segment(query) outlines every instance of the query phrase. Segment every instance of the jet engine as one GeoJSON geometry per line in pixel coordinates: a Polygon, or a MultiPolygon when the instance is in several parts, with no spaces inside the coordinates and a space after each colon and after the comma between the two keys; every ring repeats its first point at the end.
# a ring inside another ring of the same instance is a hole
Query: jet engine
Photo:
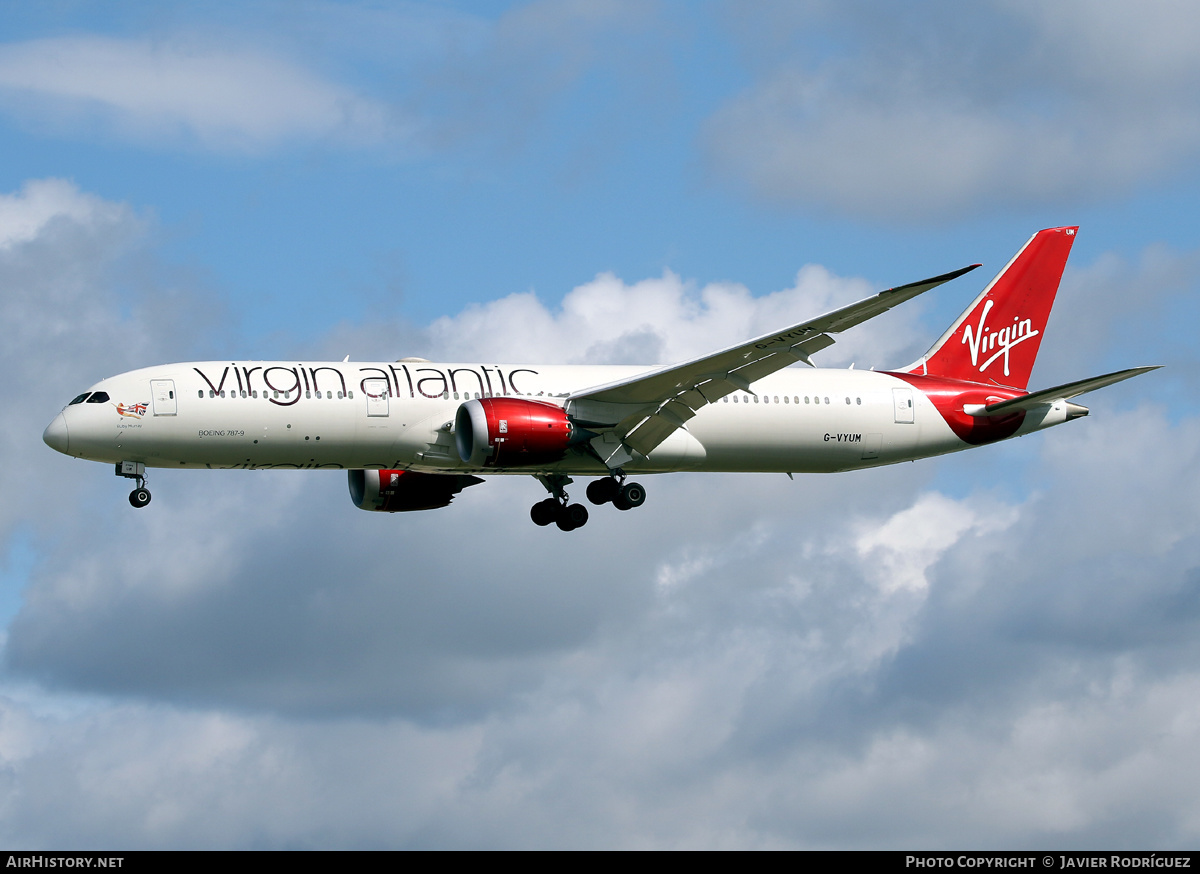
{"type": "Polygon", "coordinates": [[[447,506],[462,489],[484,481],[478,477],[458,474],[430,474],[399,470],[352,469],[348,471],[349,490],[353,503],[359,508],[371,511],[394,512],[432,509],[447,506]]]}
{"type": "Polygon", "coordinates": [[[574,428],[563,409],[551,403],[518,398],[501,398],[471,399],[460,406],[456,415],[455,436],[458,452],[463,462],[476,467],[517,466],[553,463],[563,458],[572,442],[574,428]]]}

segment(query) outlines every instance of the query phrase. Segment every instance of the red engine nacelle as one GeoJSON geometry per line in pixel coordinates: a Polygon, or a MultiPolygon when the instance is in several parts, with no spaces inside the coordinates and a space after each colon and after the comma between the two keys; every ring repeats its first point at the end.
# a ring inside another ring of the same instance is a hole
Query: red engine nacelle
{"type": "Polygon", "coordinates": [[[563,458],[572,441],[573,427],[563,409],[552,403],[518,398],[486,398],[467,401],[460,406],[456,415],[455,434],[458,451],[463,462],[476,467],[523,466],[552,463],[563,458]]]}
{"type": "Polygon", "coordinates": [[[456,474],[431,474],[397,470],[359,470],[348,470],[349,488],[353,503],[361,509],[372,511],[394,512],[432,509],[447,506],[462,489],[484,481],[478,477],[456,474]]]}

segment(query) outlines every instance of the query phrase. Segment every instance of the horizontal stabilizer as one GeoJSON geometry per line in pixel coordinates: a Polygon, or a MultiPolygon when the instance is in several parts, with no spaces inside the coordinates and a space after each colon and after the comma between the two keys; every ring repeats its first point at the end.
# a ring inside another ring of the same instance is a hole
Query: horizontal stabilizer
{"type": "Polygon", "coordinates": [[[964,405],[964,411],[973,416],[980,417],[1001,416],[1062,400],[1066,400],[1157,369],[1162,366],[1143,366],[1085,379],[1035,392],[1016,398],[988,405],[964,405]]]}

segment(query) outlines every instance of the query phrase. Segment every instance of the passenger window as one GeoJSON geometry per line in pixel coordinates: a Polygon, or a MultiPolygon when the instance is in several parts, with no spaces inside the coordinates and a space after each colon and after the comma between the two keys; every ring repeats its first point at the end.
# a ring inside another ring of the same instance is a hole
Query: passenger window
{"type": "Polygon", "coordinates": [[[96,392],[86,399],[86,403],[90,404],[99,403],[104,403],[109,401],[109,396],[106,392],[100,391],[102,392],[96,392]]]}
{"type": "Polygon", "coordinates": [[[825,397],[824,402],[827,406],[830,402],[830,401],[828,397],[825,397]]]}
{"type": "Polygon", "coordinates": [[[810,399],[809,396],[805,396],[804,399],[805,404],[809,404],[810,403],[810,399]]]}
{"type": "Polygon", "coordinates": [[[785,403],[783,404],[788,404],[789,402],[789,398],[788,396],[784,396],[783,402],[785,403]]]}
{"type": "Polygon", "coordinates": [[[198,390],[198,398],[202,400],[204,395],[203,390],[198,390]]]}
{"type": "Polygon", "coordinates": [[[861,397],[857,397],[859,398],[856,398],[856,403],[859,405],[861,405],[862,401],[861,402],[861,397]]]}
{"type": "Polygon", "coordinates": [[[89,394],[87,391],[71,400],[68,405],[73,405],[81,403],[85,401],[89,394]]]}

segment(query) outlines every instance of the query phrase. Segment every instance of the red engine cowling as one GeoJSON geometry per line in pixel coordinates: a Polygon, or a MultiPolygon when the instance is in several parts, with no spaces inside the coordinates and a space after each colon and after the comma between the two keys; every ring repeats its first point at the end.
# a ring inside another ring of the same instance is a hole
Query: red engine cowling
{"type": "Polygon", "coordinates": [[[487,398],[468,401],[460,406],[456,415],[455,436],[460,459],[474,467],[523,466],[552,463],[563,458],[571,442],[573,427],[563,409],[551,403],[518,398],[487,398]]]}
{"type": "Polygon", "coordinates": [[[430,474],[398,470],[359,470],[348,470],[349,489],[353,503],[361,509],[372,511],[394,512],[432,509],[447,506],[462,489],[484,481],[478,477],[456,474],[430,474]]]}

